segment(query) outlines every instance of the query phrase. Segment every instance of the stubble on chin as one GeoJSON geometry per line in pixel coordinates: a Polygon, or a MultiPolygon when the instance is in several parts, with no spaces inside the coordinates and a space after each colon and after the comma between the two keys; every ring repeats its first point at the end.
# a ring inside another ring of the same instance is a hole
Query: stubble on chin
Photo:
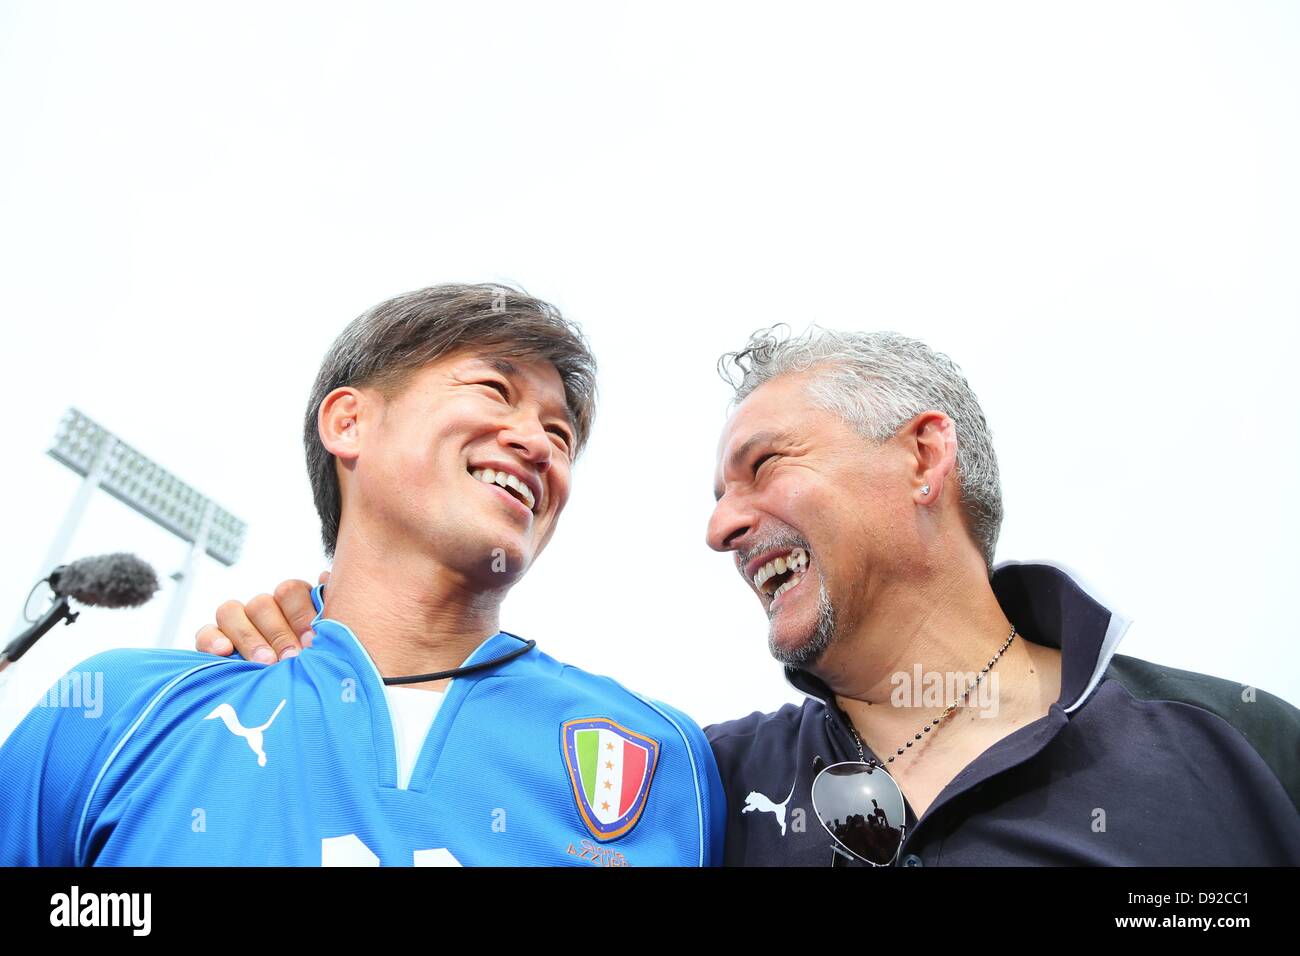
{"type": "Polygon", "coordinates": [[[776,640],[774,623],[769,628],[769,649],[772,656],[783,665],[799,668],[805,668],[814,663],[822,656],[833,641],[835,630],[835,619],[834,610],[825,586],[819,575],[819,590],[817,614],[811,633],[807,639],[792,647],[779,646],[776,640]]]}

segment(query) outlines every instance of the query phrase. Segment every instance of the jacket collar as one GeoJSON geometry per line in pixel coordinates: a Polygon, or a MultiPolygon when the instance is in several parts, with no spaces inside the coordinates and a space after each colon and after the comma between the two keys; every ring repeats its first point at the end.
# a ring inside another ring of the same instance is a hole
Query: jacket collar
{"type": "MultiPolygon", "coordinates": [[[[1067,714],[1082,706],[1099,683],[1130,622],[1108,608],[1062,566],[1046,562],[1005,562],[995,567],[991,580],[992,589],[1008,619],[1015,623],[1019,634],[1033,643],[1059,649],[1062,653],[1061,693],[1057,703],[1067,714]]],[[[820,679],[803,670],[785,667],[786,680],[800,692],[829,706],[834,695],[820,679]]]]}

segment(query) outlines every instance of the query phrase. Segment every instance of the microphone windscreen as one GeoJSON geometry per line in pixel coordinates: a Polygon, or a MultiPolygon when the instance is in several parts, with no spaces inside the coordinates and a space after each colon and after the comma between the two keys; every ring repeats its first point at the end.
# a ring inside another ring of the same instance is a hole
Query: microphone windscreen
{"type": "Polygon", "coordinates": [[[84,604],[110,608],[134,607],[145,604],[159,588],[157,576],[151,565],[132,554],[118,553],[79,559],[57,570],[51,576],[51,586],[56,594],[68,596],[84,604]]]}

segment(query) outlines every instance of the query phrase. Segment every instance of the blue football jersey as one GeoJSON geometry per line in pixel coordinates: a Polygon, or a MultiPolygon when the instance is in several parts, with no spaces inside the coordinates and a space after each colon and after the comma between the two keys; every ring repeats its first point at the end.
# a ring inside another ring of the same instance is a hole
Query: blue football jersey
{"type": "MultiPolygon", "coordinates": [[[[0,865],[633,865],[718,865],[722,858],[725,800],[713,754],[698,726],[681,712],[532,649],[508,662],[452,681],[404,789],[399,786],[393,727],[381,678],[356,636],[342,623],[318,618],[313,648],[274,666],[172,650],[115,650],[90,658],[64,677],[0,748],[0,865]]],[[[502,632],[481,643],[465,664],[496,659],[522,646],[521,638],[502,632]]]]}

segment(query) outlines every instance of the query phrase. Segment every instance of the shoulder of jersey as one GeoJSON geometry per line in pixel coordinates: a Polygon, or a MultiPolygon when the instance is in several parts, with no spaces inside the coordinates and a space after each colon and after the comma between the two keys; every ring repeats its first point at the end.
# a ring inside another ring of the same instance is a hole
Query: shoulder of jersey
{"type": "Polygon", "coordinates": [[[201,652],[154,648],[119,648],[105,651],[85,660],[76,666],[77,671],[99,671],[117,676],[144,681],[165,680],[212,666],[246,664],[240,659],[221,658],[201,652]]]}
{"type": "Polygon", "coordinates": [[[193,651],[150,648],[120,648],[99,653],[75,666],[74,671],[82,673],[99,673],[104,675],[104,706],[111,712],[143,701],[165,691],[166,698],[173,699],[191,689],[201,688],[210,693],[215,685],[241,683],[256,679],[278,682],[292,680],[291,669],[252,663],[239,658],[231,659],[193,651]]]}
{"type": "Polygon", "coordinates": [[[703,741],[703,733],[693,719],[674,707],[628,688],[614,678],[589,672],[573,665],[564,663],[538,650],[522,659],[528,663],[524,668],[509,671],[510,677],[537,679],[549,683],[553,692],[573,697],[575,704],[586,705],[594,715],[602,710],[634,715],[659,727],[671,740],[673,736],[688,734],[703,741]]]}

